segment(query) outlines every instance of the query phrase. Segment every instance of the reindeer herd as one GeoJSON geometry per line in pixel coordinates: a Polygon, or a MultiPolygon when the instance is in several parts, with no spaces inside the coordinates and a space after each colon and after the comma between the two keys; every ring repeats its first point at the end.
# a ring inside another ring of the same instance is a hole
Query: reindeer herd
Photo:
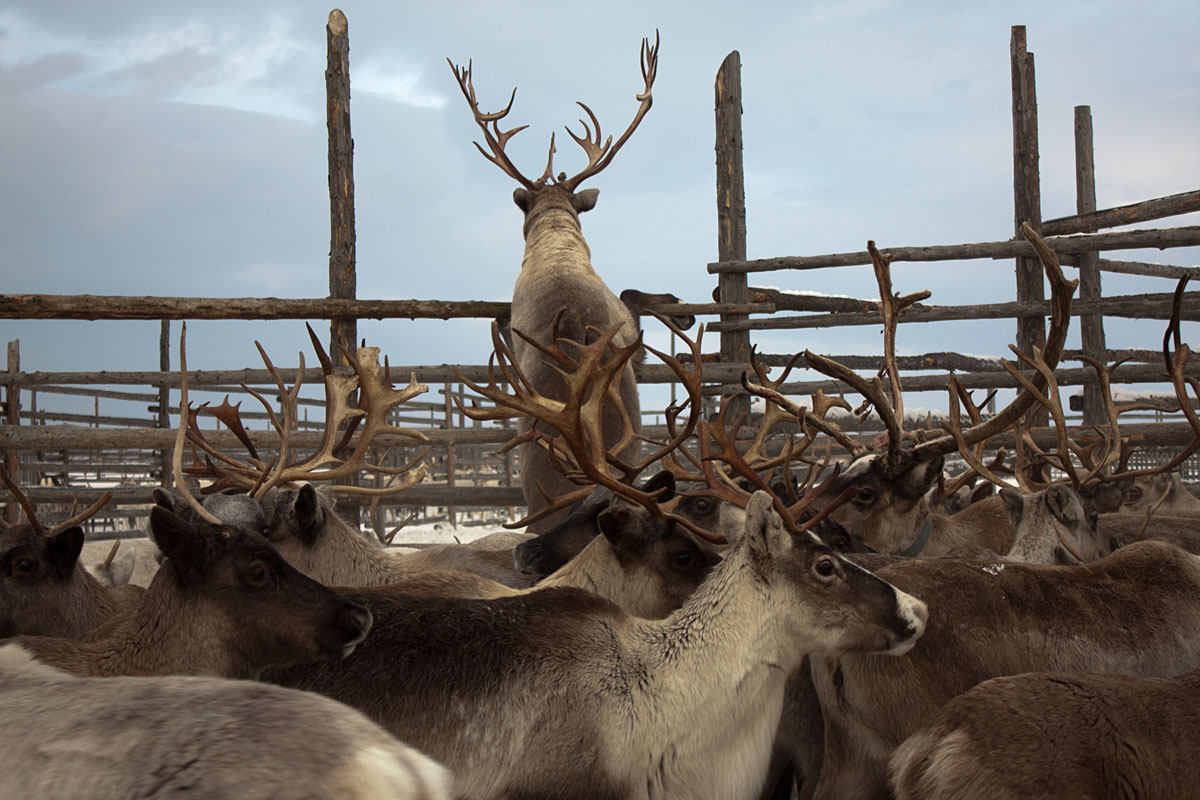
{"type": "MultiPolygon", "coordinates": [[[[400,493],[426,476],[420,457],[398,468],[381,466],[374,442],[382,435],[419,444],[422,434],[389,423],[389,412],[425,389],[414,380],[397,390],[372,347],[347,356],[353,375],[337,370],[309,329],[325,374],[326,432],[315,453],[298,459],[290,447],[300,383],[288,388],[264,351],[282,400],[279,410],[259,394],[280,440],[274,458],[260,457],[232,406],[193,408],[188,401],[185,338],[180,341],[182,412],[173,456],[175,488],[156,490],[149,532],[163,559],[147,586],[106,586],[80,564],[84,521],[101,503],[47,530],[20,489],[0,470],[25,519],[0,531],[0,797],[613,799],[1185,797],[1200,783],[1200,544],[1198,503],[1169,471],[1200,446],[1200,432],[1176,316],[1163,343],[1167,372],[1197,440],[1162,469],[1134,471],[1115,402],[1089,440],[1069,436],[1053,371],[1063,353],[1074,287],[1035,232],[1025,230],[1050,278],[1052,314],[1045,347],[1007,367],[1022,388],[1010,406],[987,418],[951,375],[950,411],[940,429],[907,430],[893,347],[897,317],[913,298],[892,294],[887,259],[870,245],[881,292],[886,368],[871,380],[809,351],[804,363],[849,385],[887,429],[870,443],[846,431],[848,402],[820,394],[800,406],[756,362],[742,385],[764,403],[758,423],[701,414],[703,325],[692,340],[689,319],[659,317],[691,351],[669,356],[641,342],[641,303],[673,300],[670,295],[612,294],[592,268],[578,215],[596,205],[596,190],[578,187],[606,167],[650,109],[659,46],[645,41],[637,115],[614,144],[589,108],[580,143],[589,164],[573,177],[553,176],[554,139],[544,174],[531,182],[508,160],[502,112],[480,112],[470,69],[451,66],[488,147],[479,151],[517,182],[526,245],[508,332],[494,325],[488,382],[469,386],[492,406],[461,408],[475,419],[518,418],[527,531],[399,555],[337,515],[336,495],[400,493]],[[686,398],[668,411],[665,441],[642,437],[635,366],[649,350],[673,371],[686,398]],[[200,413],[213,415],[244,442],[246,457],[214,447],[196,424],[200,413]],[[373,488],[336,482],[366,469],[387,476],[373,488]],[[1046,408],[1054,424],[1040,431],[1027,422],[1031,408],[1046,408]],[[1010,443],[985,459],[988,442],[1003,433],[1010,443]]],[[[1098,384],[1107,388],[1113,367],[1095,363],[1098,384]]]]}

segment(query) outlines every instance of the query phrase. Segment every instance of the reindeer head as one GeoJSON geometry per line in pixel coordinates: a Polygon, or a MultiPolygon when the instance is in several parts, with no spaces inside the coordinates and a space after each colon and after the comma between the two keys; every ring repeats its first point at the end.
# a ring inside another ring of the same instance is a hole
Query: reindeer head
{"type": "Polygon", "coordinates": [[[567,127],[567,132],[586,153],[589,160],[585,168],[573,176],[553,175],[554,137],[552,133],[546,168],[536,182],[524,176],[506,155],[504,147],[510,138],[528,126],[524,125],[505,131],[500,130],[499,123],[509,112],[515,99],[515,87],[506,108],[490,113],[480,112],[472,81],[472,64],[462,68],[447,60],[483,134],[488,150],[476,142],[476,146],[484,157],[522,185],[514,191],[513,200],[526,216],[525,235],[528,236],[535,218],[555,212],[566,214],[578,226],[578,215],[593,208],[597,201],[598,189],[578,190],[582,182],[606,168],[637,127],[652,105],[651,89],[656,76],[659,40],[656,32],[656,42],[652,48],[644,38],[641,50],[641,68],[645,88],[637,96],[639,106],[634,118],[623,134],[614,143],[611,135],[602,141],[601,127],[597,117],[586,104],[578,102],[591,122],[580,119],[584,135],[578,136],[567,127]]]}

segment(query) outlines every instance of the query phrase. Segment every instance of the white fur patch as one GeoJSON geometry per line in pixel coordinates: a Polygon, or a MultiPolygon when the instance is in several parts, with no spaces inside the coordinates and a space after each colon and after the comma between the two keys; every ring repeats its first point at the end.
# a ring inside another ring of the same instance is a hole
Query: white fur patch
{"type": "Polygon", "coordinates": [[[992,575],[998,575],[1004,571],[1005,565],[1003,564],[989,564],[981,567],[982,571],[986,572],[992,575]]]}
{"type": "Polygon", "coordinates": [[[449,775],[447,770],[435,761],[414,750],[398,745],[405,750],[401,758],[394,748],[387,748],[371,745],[359,751],[347,769],[350,784],[354,787],[353,800],[450,800],[449,775]]]}

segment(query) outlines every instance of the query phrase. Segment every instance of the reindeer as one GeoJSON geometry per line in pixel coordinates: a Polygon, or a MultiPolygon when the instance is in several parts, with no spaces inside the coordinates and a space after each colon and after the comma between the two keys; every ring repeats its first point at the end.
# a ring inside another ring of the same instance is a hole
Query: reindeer
{"type": "Polygon", "coordinates": [[[624,797],[669,796],[744,798],[755,796],[764,774],[788,672],[807,650],[906,652],[923,630],[925,606],[849,563],[811,536],[786,530],[767,493],[756,493],[748,502],[745,533],[737,546],[681,609],[662,622],[633,619],[606,601],[575,589],[555,588],[495,601],[351,594],[371,606],[378,632],[334,670],[316,664],[268,673],[271,681],[324,694],[364,710],[393,734],[432,755],[452,770],[457,797],[566,796],[624,797]]]}
{"type": "Polygon", "coordinates": [[[357,711],[315,695],[247,682],[200,678],[80,678],[37,662],[16,643],[0,646],[0,700],[6,712],[0,738],[0,795],[7,797],[69,797],[81,800],[178,795],[255,800],[296,797],[356,800],[448,800],[449,776],[441,766],[396,740],[357,711]]]}
{"type": "Polygon", "coordinates": [[[113,590],[104,587],[79,564],[79,555],[84,543],[84,533],[79,524],[100,509],[112,497],[108,492],[93,506],[48,530],[38,519],[27,496],[0,468],[0,477],[24,511],[25,521],[0,530],[0,638],[22,635],[37,635],[79,639],[114,616],[135,607],[142,593],[139,588],[129,587],[113,590]]]}
{"type": "MultiPolygon", "coordinates": [[[[596,797],[681,796],[733,798],[754,796],[764,778],[787,675],[809,649],[904,652],[923,627],[924,606],[854,567],[804,529],[820,521],[795,522],[813,500],[810,490],[791,508],[766,491],[752,496],[719,476],[709,460],[710,487],[722,498],[746,504],[744,534],[696,592],[666,620],[637,620],[608,602],[574,588],[550,588],[492,601],[368,592],[347,595],[371,605],[380,632],[337,671],[305,666],[270,674],[271,681],[320,692],[365,710],[386,728],[447,764],[455,776],[455,791],[460,797],[565,796],[584,790],[596,797]]],[[[511,381],[512,393],[500,389],[494,371],[487,387],[471,387],[495,402],[528,413],[557,434],[541,441],[572,475],[642,503],[650,516],[687,527],[688,523],[607,470],[637,474],[605,444],[601,409],[636,345],[617,347],[615,326],[588,344],[573,343],[577,359],[557,343],[549,348],[561,366],[568,391],[565,403],[545,398],[522,379],[511,381]]],[[[685,425],[673,429],[673,440],[683,441],[702,421],[694,403],[685,425]]],[[[494,331],[499,370],[511,371],[510,352],[494,331]]],[[[723,449],[712,458],[740,464],[737,456],[723,449]]]]}
{"type": "MultiPolygon", "coordinates": [[[[651,47],[644,38],[641,51],[641,66],[644,85],[634,119],[614,144],[611,135],[602,144],[599,120],[587,105],[579,103],[592,123],[583,122],[583,136],[566,131],[588,154],[588,165],[573,176],[553,175],[554,138],[552,134],[546,170],[535,182],[524,176],[504,153],[507,141],[526,126],[501,131],[500,122],[511,111],[516,89],[505,109],[490,113],[481,112],[475,95],[470,61],[465,69],[448,62],[489,149],[475,143],[481,154],[519,184],[512,197],[524,215],[525,249],[520,272],[514,287],[511,311],[511,328],[523,332],[513,341],[518,365],[544,395],[562,400],[565,388],[554,371],[543,364],[539,345],[553,341],[559,334],[582,343],[591,327],[603,331],[620,324],[617,345],[625,346],[638,339],[639,323],[626,305],[609,289],[592,267],[590,250],[582,234],[579,215],[595,207],[598,189],[579,189],[582,182],[604,170],[640,124],[652,105],[652,86],[656,76],[659,42],[651,47]]],[[[566,515],[551,499],[571,494],[575,487],[554,468],[547,452],[525,440],[520,444],[521,482],[530,516],[524,521],[535,534],[549,529],[566,515]]],[[[606,445],[617,443],[626,422],[638,433],[641,427],[639,399],[632,363],[621,376],[605,412],[606,445]]],[[[636,439],[623,442],[621,453],[635,457],[638,447],[636,439]]],[[[519,432],[529,434],[529,421],[519,421],[519,432]]],[[[642,298],[629,295],[628,302],[637,306],[642,298]]]]}
{"type": "Polygon", "coordinates": [[[1138,479],[1127,489],[1121,511],[1129,513],[1144,513],[1152,507],[1158,505],[1158,510],[1167,515],[1177,515],[1200,514],[1200,500],[1187,490],[1179,473],[1175,472],[1168,474],[1160,474],[1138,479]]]}
{"type": "MultiPolygon", "coordinates": [[[[813,658],[811,673],[825,721],[823,762],[816,797],[887,797],[887,763],[894,748],[933,718],[946,703],[987,678],[1030,672],[1081,671],[1167,678],[1200,666],[1200,559],[1168,544],[1146,541],[1124,547],[1098,562],[1074,567],[1030,565],[999,561],[944,560],[903,560],[874,570],[879,577],[922,597],[933,611],[921,644],[901,659],[880,659],[865,654],[813,658]]],[[[879,563],[868,557],[855,557],[866,564],[879,563]]]]}
{"type": "Polygon", "coordinates": [[[935,718],[900,745],[891,758],[891,780],[898,800],[937,800],[970,797],[1003,800],[1047,800],[1051,798],[1120,796],[1167,800],[1193,795],[1200,784],[1200,765],[1194,756],[1200,749],[1200,669],[1171,679],[1071,673],[1038,673],[991,679],[949,702],[935,718]]]}
{"type": "MultiPolygon", "coordinates": [[[[925,495],[940,477],[945,456],[957,450],[967,450],[1004,431],[1030,409],[1046,386],[1046,377],[1039,370],[1030,381],[1009,363],[1005,368],[1028,383],[1009,406],[985,422],[977,417],[978,410],[958,387],[951,390],[952,403],[963,399],[976,422],[958,438],[948,435],[920,440],[903,432],[903,398],[895,357],[894,341],[898,317],[905,307],[928,296],[928,291],[902,296],[893,294],[887,259],[868,241],[882,300],[880,310],[884,325],[885,365],[879,376],[868,381],[839,363],[807,351],[802,354],[808,366],[854,387],[881,416],[887,431],[874,448],[855,441],[821,415],[807,413],[802,422],[833,438],[850,453],[852,461],[828,496],[852,490],[851,499],[831,515],[853,536],[878,552],[930,556],[944,555],[955,550],[983,548],[1002,554],[1010,550],[1015,534],[999,502],[973,504],[954,517],[931,514],[925,495]],[[883,373],[889,377],[890,391],[885,392],[881,379],[883,373]],[[979,526],[971,518],[982,517],[988,522],[979,526]]],[[[1042,260],[1051,286],[1051,323],[1042,357],[1051,372],[1060,357],[1069,324],[1071,297],[1078,282],[1065,280],[1055,255],[1028,225],[1022,230],[1042,260]]],[[[801,408],[777,392],[778,382],[768,382],[758,367],[759,383],[743,381],[748,390],[796,414],[801,408]]],[[[952,410],[949,421],[957,422],[956,411],[952,410]]]]}
{"type": "MultiPolygon", "coordinates": [[[[484,547],[441,545],[410,554],[389,553],[339,517],[334,510],[336,493],[378,498],[405,490],[425,478],[424,452],[400,467],[387,467],[367,461],[372,442],[380,435],[401,436],[421,443],[426,437],[418,431],[389,424],[389,410],[428,389],[413,378],[405,389],[392,388],[387,363],[380,369],[378,348],[362,347],[349,359],[355,376],[338,375],[315,333],[307,328],[324,373],[326,411],[325,428],[316,452],[299,461],[264,464],[241,425],[237,408],[226,403],[214,409],[203,408],[188,412],[187,439],[207,457],[203,465],[197,459],[185,472],[194,477],[214,478],[208,492],[238,491],[262,506],[262,511],[248,507],[235,495],[224,495],[232,513],[249,530],[265,530],[282,556],[308,576],[328,584],[379,585],[404,579],[427,569],[451,569],[473,572],[520,589],[532,584],[534,578],[518,574],[508,553],[484,547]],[[206,411],[217,417],[248,449],[250,458],[241,461],[209,444],[196,423],[198,414],[206,411]],[[333,485],[317,489],[312,482],[327,482],[352,475],[363,468],[390,477],[384,486],[333,485]],[[351,401],[356,390],[359,394],[357,403],[351,401]]],[[[259,351],[279,387],[283,408],[280,416],[259,394],[279,437],[281,454],[288,455],[290,434],[294,428],[300,380],[289,390],[260,344],[259,351]]],[[[299,375],[303,375],[304,359],[301,353],[299,375]]]]}
{"type": "MultiPolygon", "coordinates": [[[[288,565],[261,534],[224,523],[188,493],[181,461],[190,413],[183,412],[171,461],[177,488],[199,518],[193,522],[158,504],[150,512],[150,534],[167,559],[132,613],[110,620],[98,634],[83,642],[44,637],[17,637],[18,641],[39,660],[76,674],[97,676],[190,673],[217,677],[254,678],[265,668],[324,657],[341,657],[352,651],[370,629],[371,615],[363,606],[344,600],[288,565]]],[[[189,410],[184,327],[180,335],[181,409],[189,410]]]]}

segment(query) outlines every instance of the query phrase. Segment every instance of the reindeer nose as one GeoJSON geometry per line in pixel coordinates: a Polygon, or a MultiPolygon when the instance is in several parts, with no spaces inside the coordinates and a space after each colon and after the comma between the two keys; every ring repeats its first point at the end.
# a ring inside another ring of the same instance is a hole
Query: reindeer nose
{"type": "Polygon", "coordinates": [[[366,606],[356,603],[347,602],[337,616],[337,626],[344,634],[347,640],[346,644],[356,644],[364,639],[372,626],[373,620],[372,614],[366,606]]]}
{"type": "Polygon", "coordinates": [[[518,571],[527,572],[534,572],[531,568],[541,557],[543,548],[541,544],[533,541],[527,541],[519,543],[514,549],[514,566],[518,571]]]}

